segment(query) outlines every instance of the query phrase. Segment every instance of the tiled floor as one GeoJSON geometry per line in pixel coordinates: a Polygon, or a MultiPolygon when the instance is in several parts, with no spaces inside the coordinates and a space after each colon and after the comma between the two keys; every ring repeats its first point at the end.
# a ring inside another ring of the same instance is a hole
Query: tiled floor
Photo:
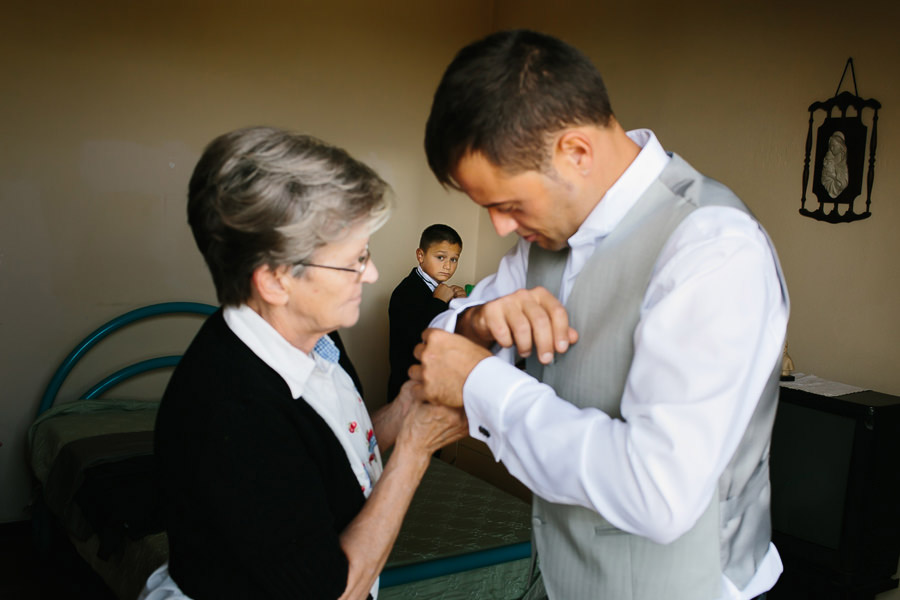
{"type": "Polygon", "coordinates": [[[47,556],[40,556],[33,542],[30,522],[0,524],[0,600],[115,600],[114,596],[97,576],[91,571],[65,539],[54,539],[47,556]]]}

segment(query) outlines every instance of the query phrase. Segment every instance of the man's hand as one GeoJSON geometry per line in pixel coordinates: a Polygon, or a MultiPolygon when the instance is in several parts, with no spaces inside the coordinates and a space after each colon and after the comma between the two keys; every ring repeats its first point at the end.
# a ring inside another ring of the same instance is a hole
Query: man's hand
{"type": "Polygon", "coordinates": [[[423,342],[414,348],[414,356],[420,361],[421,365],[413,365],[408,372],[412,380],[420,382],[423,388],[425,398],[429,401],[453,407],[459,407],[463,405],[462,391],[463,385],[471,372],[480,361],[492,355],[489,351],[459,335],[449,333],[439,329],[426,329],[422,336],[423,342]]]}
{"type": "Polygon", "coordinates": [[[503,347],[516,346],[519,355],[526,357],[536,350],[540,363],[547,364],[552,360],[554,352],[563,353],[578,340],[578,334],[569,324],[567,311],[557,298],[542,286],[531,289],[521,289],[508,295],[469,309],[460,315],[456,331],[487,347],[495,343],[503,347]]]}

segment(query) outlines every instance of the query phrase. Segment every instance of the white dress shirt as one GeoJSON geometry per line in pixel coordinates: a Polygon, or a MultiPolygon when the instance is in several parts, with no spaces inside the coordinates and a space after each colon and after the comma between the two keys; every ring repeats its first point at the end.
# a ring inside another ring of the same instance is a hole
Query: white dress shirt
{"type": "MultiPolygon", "coordinates": [[[[740,210],[721,207],[698,208],[679,225],[661,251],[641,305],[640,319],[634,334],[635,351],[621,402],[622,420],[613,419],[596,408],[579,409],[557,396],[553,389],[512,366],[513,349],[505,349],[478,364],[464,384],[463,396],[472,436],[487,443],[496,459],[534,492],[552,502],[579,505],[595,510],[620,529],[665,544],[690,529],[707,505],[746,428],[762,390],[782,350],[788,315],[770,243],[758,224],[740,210]]],[[[568,242],[571,249],[563,274],[560,301],[565,304],[578,274],[592,254],[598,241],[612,231],[670,160],[651,130],[638,130],[627,133],[643,150],[606,194],[568,242]]],[[[525,287],[530,243],[521,241],[502,258],[497,272],[481,281],[467,298],[456,299],[430,325],[453,332],[459,312],[525,287]]],[[[721,600],[748,600],[770,589],[782,571],[781,559],[772,545],[750,583],[741,591],[724,576],[721,600]]]]}

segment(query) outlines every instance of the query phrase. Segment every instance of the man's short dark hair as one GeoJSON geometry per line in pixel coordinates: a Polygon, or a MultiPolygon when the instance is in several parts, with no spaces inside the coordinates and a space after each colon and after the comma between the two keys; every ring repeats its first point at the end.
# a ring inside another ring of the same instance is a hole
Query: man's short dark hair
{"type": "Polygon", "coordinates": [[[550,157],[547,137],[567,127],[591,124],[605,127],[613,114],[602,77],[591,61],[577,49],[554,37],[528,30],[513,30],[495,33],[462,49],[448,67],[436,91],[426,128],[425,149],[430,167],[442,184],[459,189],[452,174],[462,157],[471,152],[480,152],[492,163],[512,173],[544,169],[550,157]]]}
{"type": "Polygon", "coordinates": [[[426,252],[432,245],[443,242],[447,242],[458,245],[462,248],[462,240],[458,233],[450,226],[443,224],[433,224],[428,227],[422,232],[419,243],[419,248],[426,252]]]}

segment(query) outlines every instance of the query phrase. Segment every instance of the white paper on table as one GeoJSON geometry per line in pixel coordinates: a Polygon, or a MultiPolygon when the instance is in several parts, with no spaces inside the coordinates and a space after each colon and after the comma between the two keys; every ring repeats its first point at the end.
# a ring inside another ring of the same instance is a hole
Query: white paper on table
{"type": "Polygon", "coordinates": [[[825,380],[814,375],[809,375],[801,373],[794,373],[795,381],[784,381],[780,382],[781,386],[824,396],[833,397],[867,390],[866,389],[842,383],[825,380]]]}

